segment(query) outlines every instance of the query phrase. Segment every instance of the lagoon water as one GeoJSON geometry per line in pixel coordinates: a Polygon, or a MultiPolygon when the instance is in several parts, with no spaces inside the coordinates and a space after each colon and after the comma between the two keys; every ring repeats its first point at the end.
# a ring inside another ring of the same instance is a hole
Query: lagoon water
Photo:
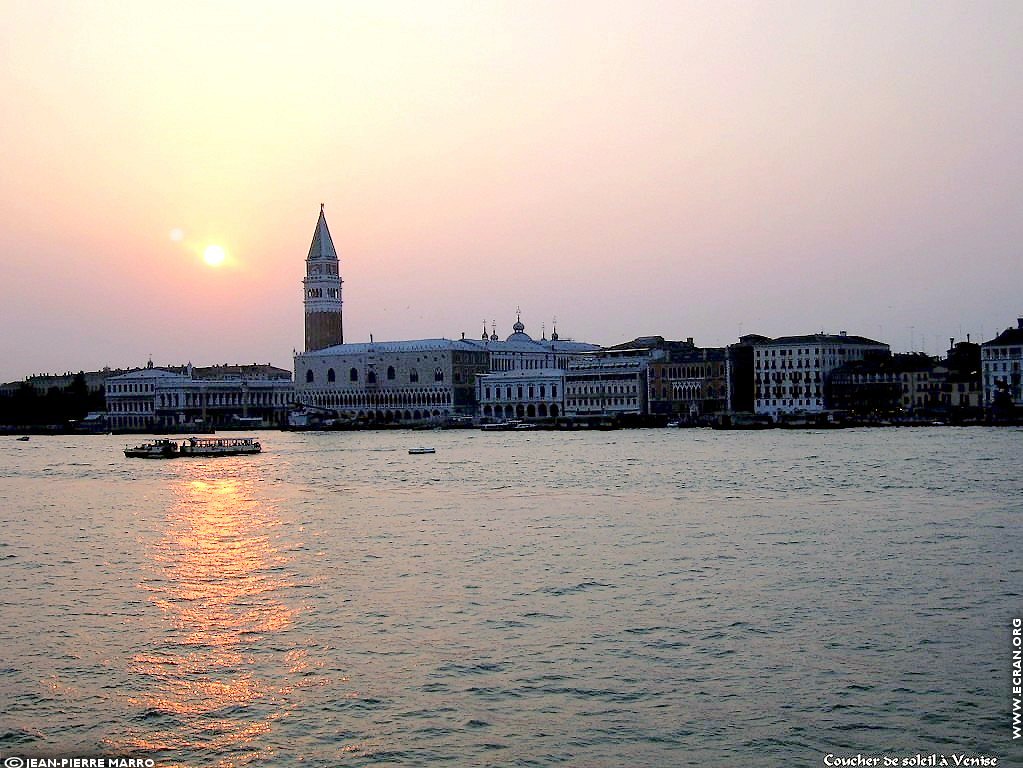
{"type": "Polygon", "coordinates": [[[1023,759],[1023,746],[1011,740],[1011,620],[1023,614],[1023,429],[930,428],[822,432],[659,430],[580,433],[382,432],[316,434],[261,433],[265,453],[255,457],[161,461],[127,460],[120,451],[126,438],[99,436],[0,438],[0,756],[150,756],[158,766],[332,765],[821,766],[825,755],[965,753],[1000,757],[999,766],[1023,759]],[[435,446],[433,455],[409,456],[408,447],[435,446]]]}

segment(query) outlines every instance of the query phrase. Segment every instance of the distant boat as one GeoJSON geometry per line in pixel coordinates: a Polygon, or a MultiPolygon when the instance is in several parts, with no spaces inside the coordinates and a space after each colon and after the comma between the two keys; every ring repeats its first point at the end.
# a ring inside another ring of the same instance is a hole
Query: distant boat
{"type": "Polygon", "coordinates": [[[18,437],[17,440],[20,441],[29,441],[31,436],[25,435],[24,436],[18,437]]]}
{"type": "Polygon", "coordinates": [[[411,455],[428,454],[432,454],[436,452],[436,449],[432,447],[416,447],[414,448],[409,448],[407,452],[411,455]]]}

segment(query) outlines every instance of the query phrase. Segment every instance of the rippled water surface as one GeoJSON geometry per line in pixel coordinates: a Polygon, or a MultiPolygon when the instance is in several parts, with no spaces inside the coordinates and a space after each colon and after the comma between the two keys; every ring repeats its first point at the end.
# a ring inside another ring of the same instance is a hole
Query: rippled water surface
{"type": "Polygon", "coordinates": [[[1023,430],[936,429],[752,433],[678,430],[565,433],[406,432],[262,435],[265,453],[256,457],[159,461],[127,460],[117,436],[0,438],[0,756],[112,755],[153,757],[160,766],[327,765],[821,765],[824,754],[968,752],[1021,761],[1023,750],[1010,740],[1010,619],[1022,615],[1023,430]],[[409,456],[406,449],[423,443],[437,448],[434,455],[409,456]]]}

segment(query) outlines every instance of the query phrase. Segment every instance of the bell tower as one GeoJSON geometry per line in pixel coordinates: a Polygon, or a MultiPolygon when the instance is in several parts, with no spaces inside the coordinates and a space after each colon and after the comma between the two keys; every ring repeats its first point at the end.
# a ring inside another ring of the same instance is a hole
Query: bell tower
{"type": "Polygon", "coordinates": [[[341,281],[339,270],[339,261],[326,222],[322,203],[320,212],[306,261],[306,275],[303,281],[305,318],[305,351],[314,351],[343,343],[341,281]]]}

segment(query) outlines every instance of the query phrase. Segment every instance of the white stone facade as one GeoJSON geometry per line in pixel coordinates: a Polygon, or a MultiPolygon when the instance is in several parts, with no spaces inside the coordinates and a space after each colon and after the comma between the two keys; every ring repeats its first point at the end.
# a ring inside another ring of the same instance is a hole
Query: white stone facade
{"type": "Polygon", "coordinates": [[[983,394],[985,408],[990,408],[996,403],[996,395],[1002,391],[1006,392],[1014,405],[1018,407],[1023,406],[1023,335],[1023,318],[1019,318],[1017,328],[1008,329],[992,340],[983,344],[981,353],[983,394]]]}
{"type": "Polygon", "coordinates": [[[825,411],[825,389],[831,371],[846,363],[862,359],[871,352],[888,353],[889,345],[858,336],[843,334],[820,334],[785,337],[756,343],[754,351],[754,409],[757,414],[775,418],[782,414],[807,413],[819,413],[825,411]]]}
{"type": "Polygon", "coordinates": [[[380,423],[411,423],[443,419],[458,415],[472,416],[474,412],[476,376],[488,371],[488,353],[465,340],[425,339],[410,341],[346,344],[300,354],[295,357],[296,390],[299,401],[307,405],[330,409],[347,418],[380,423]]]}
{"type": "Polygon", "coordinates": [[[588,359],[572,361],[565,372],[565,414],[569,417],[622,416],[639,416],[647,413],[647,369],[650,357],[592,357],[588,359]]]}
{"type": "Polygon", "coordinates": [[[497,421],[511,419],[555,419],[565,414],[564,397],[564,371],[556,368],[502,371],[477,377],[477,388],[478,414],[484,421],[497,421]]]}
{"type": "Polygon", "coordinates": [[[147,368],[107,379],[106,404],[110,429],[114,431],[139,431],[155,429],[183,429],[191,425],[232,426],[239,419],[258,419],[264,426],[278,426],[284,424],[288,408],[294,399],[294,387],[289,379],[257,377],[235,377],[216,379],[201,379],[156,368],[147,368]]]}

